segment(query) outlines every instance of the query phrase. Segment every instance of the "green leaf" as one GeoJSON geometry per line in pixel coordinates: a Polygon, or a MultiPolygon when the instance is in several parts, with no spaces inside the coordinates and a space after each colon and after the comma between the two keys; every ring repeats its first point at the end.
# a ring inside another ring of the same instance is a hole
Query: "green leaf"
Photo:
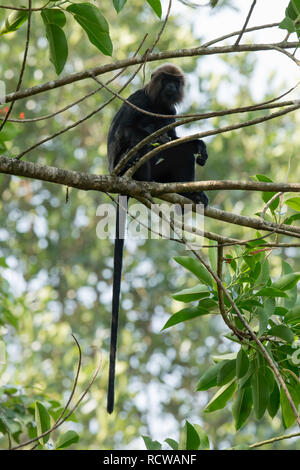
{"type": "Polygon", "coordinates": [[[8,385],[4,385],[1,387],[1,391],[2,389],[6,395],[7,394],[13,395],[20,391],[21,390],[17,387],[13,385],[7,384],[8,385]]]}
{"type": "Polygon", "coordinates": [[[224,360],[214,365],[205,371],[200,378],[199,382],[197,386],[197,391],[205,391],[217,385],[217,379],[219,371],[223,365],[224,360]]]}
{"type": "Polygon", "coordinates": [[[200,445],[200,439],[197,432],[191,424],[187,421],[186,422],[186,450],[198,450],[198,449],[200,445]]]}
{"type": "Polygon", "coordinates": [[[280,289],[272,287],[265,287],[260,290],[255,294],[256,296],[269,297],[287,297],[287,294],[281,291],[280,289]]]}
{"type": "Polygon", "coordinates": [[[55,24],[46,23],[45,26],[46,32],[46,36],[48,40],[50,49],[50,60],[53,64],[55,68],[57,75],[61,73],[64,68],[68,55],[68,46],[65,34],[61,28],[55,24]]]}
{"type": "Polygon", "coordinates": [[[216,272],[217,270],[217,247],[211,247],[215,245],[216,245],[216,242],[213,240],[209,240],[209,245],[211,246],[208,251],[209,259],[212,270],[216,272]]]}
{"type": "Polygon", "coordinates": [[[270,269],[268,259],[264,259],[266,260],[262,263],[262,267],[259,279],[258,280],[259,283],[266,284],[270,283],[270,269]]]}
{"type": "Polygon", "coordinates": [[[52,8],[54,9],[44,9],[41,11],[41,15],[43,20],[45,24],[55,24],[60,27],[62,28],[65,26],[66,22],[66,17],[63,11],[56,8],[52,8]]]}
{"type": "Polygon", "coordinates": [[[285,29],[290,33],[296,32],[295,31],[295,27],[294,23],[290,18],[286,17],[285,17],[283,21],[279,24],[279,28],[284,29],[285,29]]]}
{"type": "Polygon", "coordinates": [[[179,446],[178,442],[170,438],[166,438],[168,439],[165,439],[165,442],[174,450],[178,450],[179,446]]]}
{"type": "Polygon", "coordinates": [[[164,326],[163,325],[162,331],[170,327],[175,325],[197,317],[209,314],[210,312],[206,309],[201,308],[197,307],[189,307],[181,310],[171,316],[164,326]]]}
{"type": "Polygon", "coordinates": [[[286,17],[287,17],[291,18],[294,22],[295,23],[299,23],[300,21],[299,1],[300,0],[291,0],[286,10],[286,17]]]}
{"type": "Polygon", "coordinates": [[[294,221],[299,220],[300,220],[300,214],[295,214],[287,218],[283,221],[284,224],[289,225],[293,223],[294,221]]]}
{"type": "Polygon", "coordinates": [[[193,424],[194,428],[197,432],[198,435],[200,439],[200,444],[198,448],[198,450],[209,450],[210,446],[208,437],[206,433],[203,428],[199,425],[197,424],[193,424]]]}
{"type": "Polygon", "coordinates": [[[236,359],[237,355],[237,353],[235,352],[231,353],[228,353],[220,355],[212,355],[211,357],[214,362],[215,363],[224,362],[224,361],[236,359]]]}
{"type": "MultiPolygon", "coordinates": [[[[35,401],[35,419],[37,427],[37,434],[40,435],[44,433],[46,431],[50,429],[50,416],[47,410],[42,403],[37,401],[36,403],[35,401]]],[[[51,434],[48,434],[43,437],[39,439],[40,444],[43,445],[48,442],[50,435],[51,434]]]]}
{"type": "Polygon", "coordinates": [[[14,316],[12,312],[8,309],[7,308],[3,308],[4,317],[6,322],[10,324],[16,329],[18,329],[18,323],[19,321],[18,317],[14,316]]]}
{"type": "Polygon", "coordinates": [[[18,131],[15,125],[11,122],[7,122],[4,129],[1,132],[1,139],[5,142],[13,140],[18,134],[18,131]]]}
{"type": "Polygon", "coordinates": [[[280,338],[289,343],[292,343],[294,340],[294,335],[292,331],[287,326],[283,325],[276,325],[269,330],[267,331],[268,335],[275,336],[280,338]]]}
{"type": "Polygon", "coordinates": [[[4,152],[8,149],[7,148],[3,140],[2,139],[1,137],[0,139],[0,152],[4,152]]]}
{"type": "Polygon", "coordinates": [[[295,287],[300,279],[300,272],[296,272],[294,273],[290,273],[285,275],[281,277],[272,284],[272,286],[276,289],[284,290],[289,290],[295,287]]]}
{"type": "Polygon", "coordinates": [[[300,197],[294,197],[285,201],[285,204],[292,208],[293,209],[299,212],[300,212],[300,197]]]}
{"type": "Polygon", "coordinates": [[[160,0],[146,0],[160,19],[162,14],[162,9],[160,0]]]}
{"type": "Polygon", "coordinates": [[[75,431],[71,430],[70,430],[65,433],[61,435],[56,443],[55,449],[60,449],[68,447],[73,444],[78,442],[79,440],[79,436],[75,431]]]}
{"type": "Polygon", "coordinates": [[[233,403],[232,411],[235,422],[235,427],[238,431],[246,422],[251,412],[253,404],[251,387],[246,387],[237,391],[235,399],[233,403]]]}
{"type": "Polygon", "coordinates": [[[162,446],[158,441],[152,441],[150,437],[146,436],[142,436],[143,439],[147,450],[160,450],[162,446]]]}
{"type": "Polygon", "coordinates": [[[217,381],[217,385],[220,386],[227,384],[229,382],[235,377],[236,373],[236,359],[228,361],[224,361],[224,363],[220,369],[218,374],[217,381]]]}
{"type": "Polygon", "coordinates": [[[280,391],[278,385],[276,381],[274,381],[274,386],[272,391],[270,395],[270,397],[267,409],[268,409],[268,412],[271,418],[274,418],[278,411],[280,406],[280,391]]]}
{"type": "Polygon", "coordinates": [[[185,426],[186,430],[185,436],[182,440],[181,444],[181,448],[188,450],[209,450],[210,445],[209,444],[209,440],[207,435],[204,430],[200,425],[196,424],[192,424],[187,421],[185,426]]]}
{"type": "Polygon", "coordinates": [[[202,284],[197,284],[197,285],[191,288],[184,289],[172,295],[172,297],[176,300],[181,301],[186,303],[204,298],[210,296],[210,292],[206,289],[208,288],[202,284]]]}
{"type": "MultiPolygon", "coordinates": [[[[277,193],[268,191],[269,192],[263,192],[262,194],[262,198],[265,203],[266,203],[277,193]]],[[[271,179],[264,175],[256,175],[257,180],[261,182],[273,182],[271,179]]],[[[278,197],[271,203],[270,208],[272,212],[278,207],[280,200],[280,198],[278,197]]]]}
{"type": "Polygon", "coordinates": [[[194,428],[195,428],[200,438],[200,443],[199,450],[209,450],[210,446],[209,444],[209,440],[207,435],[203,428],[198,424],[194,424],[194,428]]]}
{"type": "Polygon", "coordinates": [[[253,177],[254,180],[262,182],[273,182],[273,180],[272,180],[268,177],[264,175],[260,174],[256,174],[255,177],[253,177]]]}
{"type": "Polygon", "coordinates": [[[236,382],[232,381],[231,383],[227,384],[220,388],[207,405],[204,410],[204,412],[211,412],[224,408],[226,404],[232,396],[235,390],[236,386],[236,382]]]}
{"type": "Polygon", "coordinates": [[[252,299],[247,299],[243,301],[238,301],[237,299],[237,304],[240,308],[248,310],[249,312],[253,312],[254,307],[262,307],[263,304],[259,301],[251,298],[252,299]]]}
{"type": "Polygon", "coordinates": [[[237,355],[236,362],[236,375],[238,379],[242,378],[247,372],[249,368],[249,360],[247,355],[243,348],[241,346],[241,348],[237,355]]]}
{"type": "Polygon", "coordinates": [[[205,284],[211,287],[213,285],[211,276],[201,263],[193,258],[191,257],[183,256],[181,257],[175,257],[174,260],[181,265],[194,274],[201,281],[205,284]]]}
{"type": "MultiPolygon", "coordinates": [[[[281,387],[280,394],[280,401],[282,413],[282,417],[284,426],[286,429],[290,427],[294,424],[295,420],[296,419],[292,409],[285,393],[283,389],[281,387]]],[[[297,407],[298,399],[297,395],[291,387],[288,387],[288,389],[296,407],[297,407]]]]}
{"type": "Polygon", "coordinates": [[[231,267],[234,272],[236,272],[237,268],[237,263],[235,259],[234,259],[232,255],[228,254],[226,254],[226,256],[227,264],[231,267]]]}
{"type": "MultiPolygon", "coordinates": [[[[295,285],[295,286],[291,288],[287,294],[288,294],[288,298],[284,299],[283,304],[283,306],[289,309],[293,308],[296,305],[297,301],[298,290],[297,289],[297,285],[295,285]]],[[[286,275],[293,274],[295,274],[293,269],[288,263],[283,260],[282,261],[282,271],[281,275],[282,277],[286,275]]],[[[295,273],[298,274],[300,273],[295,273]]]]}
{"type": "Polygon", "coordinates": [[[127,1],[128,0],[113,0],[113,2],[115,9],[117,12],[118,14],[121,11],[127,1]]]}
{"type": "Polygon", "coordinates": [[[91,43],[94,45],[102,52],[106,55],[111,56],[112,54],[113,48],[109,33],[109,26],[106,20],[99,10],[96,6],[89,3],[79,3],[68,6],[66,10],[74,15],[74,18],[86,32],[91,43]]]}
{"type": "Polygon", "coordinates": [[[0,36],[9,33],[13,32],[20,28],[21,25],[27,20],[28,16],[28,11],[24,11],[18,10],[19,11],[14,11],[8,15],[8,16],[3,22],[1,25],[0,30],[0,36]]]}
{"type": "Polygon", "coordinates": [[[283,316],[285,316],[288,311],[288,309],[284,307],[280,306],[276,306],[274,311],[274,315],[283,316]]]}
{"type": "Polygon", "coordinates": [[[251,380],[252,391],[254,408],[255,415],[258,420],[261,419],[264,414],[268,404],[269,398],[269,387],[268,381],[266,377],[265,371],[265,367],[260,367],[256,370],[255,370],[251,380]]]}
{"type": "Polygon", "coordinates": [[[265,331],[269,323],[269,321],[274,312],[275,308],[275,302],[273,298],[269,298],[264,302],[264,306],[263,308],[259,308],[258,307],[257,312],[259,319],[259,335],[262,335],[265,331]]]}
{"type": "Polygon", "coordinates": [[[296,323],[300,322],[300,305],[295,306],[295,307],[288,311],[284,317],[284,321],[287,323],[296,323]]]}
{"type": "Polygon", "coordinates": [[[218,308],[218,303],[214,300],[210,298],[202,298],[204,299],[200,299],[198,304],[198,308],[201,309],[210,310],[208,311],[215,310],[215,312],[218,308]]]}

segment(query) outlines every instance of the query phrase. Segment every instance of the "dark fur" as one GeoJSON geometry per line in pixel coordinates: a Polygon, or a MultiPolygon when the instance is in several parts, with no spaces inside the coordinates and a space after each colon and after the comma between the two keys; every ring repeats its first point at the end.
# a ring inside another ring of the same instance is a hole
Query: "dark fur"
{"type": "MultiPolygon", "coordinates": [[[[202,166],[206,163],[207,156],[206,147],[203,141],[195,140],[171,148],[159,153],[140,167],[134,175],[134,179],[144,181],[171,182],[189,182],[195,180],[195,161],[202,166]]],[[[109,169],[112,170],[120,160],[129,150],[143,139],[157,130],[171,123],[175,122],[175,118],[160,118],[147,115],[136,110],[124,103],[115,116],[111,124],[108,136],[108,149],[109,169]]],[[[128,101],[140,108],[157,114],[176,115],[176,110],[175,106],[181,102],[183,98],[185,81],[183,73],[181,69],[171,64],[164,64],[156,69],[152,74],[150,82],[143,88],[137,91],[129,97],[128,101]]],[[[124,241],[119,236],[119,217],[121,217],[122,210],[117,219],[114,260],[113,299],[111,334],[110,362],[108,396],[108,403],[107,408],[109,413],[113,412],[114,402],[114,384],[118,321],[123,247],[124,241]]],[[[206,207],[209,200],[203,191],[191,193],[181,193],[196,203],[202,202],[206,207]]],[[[120,176],[143,155],[154,148],[150,145],[146,145],[138,154],[133,157],[121,171],[120,176]]],[[[163,143],[177,139],[175,128],[157,138],[156,142],[163,143]]],[[[121,231],[124,227],[125,219],[124,216],[121,226],[121,231]]]]}

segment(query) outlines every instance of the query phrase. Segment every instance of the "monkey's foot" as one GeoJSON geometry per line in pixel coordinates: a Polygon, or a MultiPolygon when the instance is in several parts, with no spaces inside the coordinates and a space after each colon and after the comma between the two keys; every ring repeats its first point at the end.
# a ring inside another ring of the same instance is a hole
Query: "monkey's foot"
{"type": "Polygon", "coordinates": [[[186,197],[190,199],[195,203],[198,204],[200,203],[204,205],[204,207],[207,207],[209,200],[205,192],[201,191],[199,192],[193,192],[185,193],[181,193],[181,195],[186,197]]]}

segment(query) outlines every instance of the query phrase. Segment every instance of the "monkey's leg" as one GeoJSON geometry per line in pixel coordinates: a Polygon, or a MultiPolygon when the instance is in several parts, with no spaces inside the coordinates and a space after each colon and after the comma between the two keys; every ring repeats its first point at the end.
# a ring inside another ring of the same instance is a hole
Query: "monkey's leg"
{"type": "MultiPolygon", "coordinates": [[[[129,169],[137,163],[143,155],[152,150],[153,150],[153,147],[147,146],[143,148],[126,163],[121,170],[118,176],[123,176],[126,172],[129,169]]],[[[150,179],[150,162],[148,161],[143,165],[134,173],[133,178],[133,179],[141,181],[149,181],[150,179]]]]}
{"type": "Polygon", "coordinates": [[[126,207],[120,204],[120,197],[118,197],[118,202],[116,222],[116,231],[114,251],[114,263],[113,286],[112,313],[111,329],[110,350],[109,375],[108,389],[107,408],[108,413],[112,413],[114,408],[114,398],[115,376],[116,353],[117,347],[118,323],[119,314],[120,294],[123,257],[124,242],[126,218],[126,212],[128,203],[128,199],[127,197],[126,207]]]}

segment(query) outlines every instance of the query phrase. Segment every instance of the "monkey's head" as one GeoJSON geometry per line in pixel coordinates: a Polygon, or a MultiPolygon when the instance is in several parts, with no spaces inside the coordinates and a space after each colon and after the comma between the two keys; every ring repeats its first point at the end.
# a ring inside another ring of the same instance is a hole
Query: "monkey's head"
{"type": "Polygon", "coordinates": [[[145,91],[152,103],[157,105],[166,109],[172,110],[173,106],[181,102],[183,98],[185,81],[184,75],[181,69],[175,65],[167,63],[155,69],[151,76],[151,80],[145,87],[145,91]]]}

